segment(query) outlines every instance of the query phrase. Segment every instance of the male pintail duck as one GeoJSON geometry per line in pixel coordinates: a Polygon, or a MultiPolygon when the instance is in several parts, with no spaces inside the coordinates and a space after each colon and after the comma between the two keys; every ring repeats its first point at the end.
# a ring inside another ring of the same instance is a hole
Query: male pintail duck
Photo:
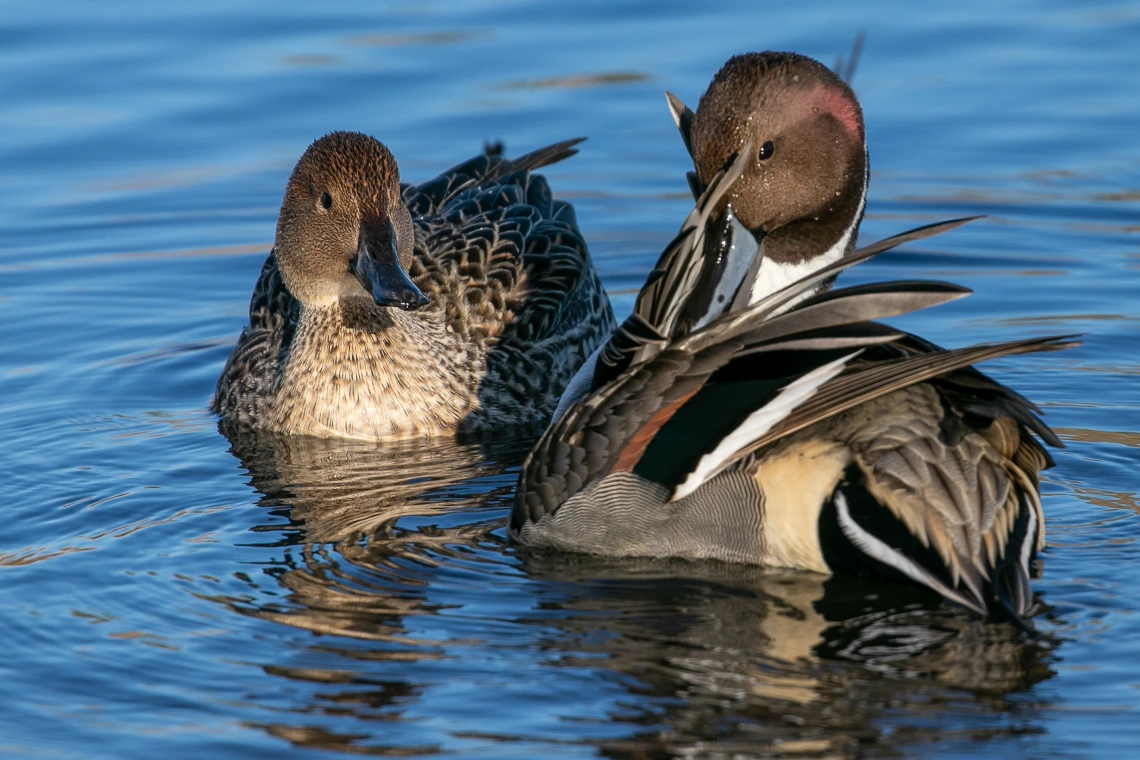
{"type": "Polygon", "coordinates": [[[697,169],[689,178],[698,203],[640,291],[634,311],[572,381],[554,419],[523,464],[508,533],[526,546],[612,555],[705,558],[834,573],[904,576],[980,613],[1021,622],[1035,609],[1029,582],[1032,563],[1045,538],[1037,474],[1053,462],[1034,434],[1053,446],[1062,445],[1026,399],[970,367],[983,359],[1073,346],[1062,337],[945,350],[875,321],[959,298],[969,291],[940,282],[900,281],[829,290],[839,271],[897,245],[947,231],[969,219],[932,224],[856,250],[868,179],[862,111],[853,93],[841,79],[813,59],[783,52],[736,56],[720,69],[694,114],[670,95],[670,105],[697,169]]]}
{"type": "Polygon", "coordinates": [[[285,433],[376,440],[479,432],[514,425],[542,425],[548,421],[569,378],[615,327],[610,304],[597,276],[570,204],[552,199],[546,180],[530,171],[574,155],[577,139],[555,144],[511,161],[495,146],[424,184],[401,187],[397,164],[385,145],[363,134],[336,131],[315,141],[304,153],[288,181],[273,246],[253,292],[249,319],[218,380],[213,407],[227,422],[285,433]]]}

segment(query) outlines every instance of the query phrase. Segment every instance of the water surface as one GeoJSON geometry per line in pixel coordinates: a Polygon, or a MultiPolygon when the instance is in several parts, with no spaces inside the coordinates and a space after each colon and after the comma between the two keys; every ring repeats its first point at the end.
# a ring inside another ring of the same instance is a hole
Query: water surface
{"type": "Polygon", "coordinates": [[[0,406],[4,521],[0,533],[0,598],[6,642],[0,662],[0,756],[67,758],[390,755],[504,758],[992,757],[1134,757],[1140,740],[1140,524],[1136,475],[1140,461],[1140,145],[1140,6],[1119,3],[961,2],[914,13],[910,4],[771,4],[432,2],[399,3],[73,4],[52,0],[8,9],[0,30],[0,406]],[[987,220],[853,270],[849,283],[891,277],[944,277],[976,289],[974,297],[909,318],[904,325],[949,346],[1049,333],[1088,333],[1077,351],[997,362],[987,369],[1042,405],[1067,444],[1043,486],[1050,537],[1037,590],[1048,605],[1038,641],[896,590],[890,595],[812,577],[712,564],[520,556],[506,542],[503,530],[525,438],[490,445],[425,442],[394,446],[266,439],[227,441],[205,403],[243,321],[290,167],[312,139],[335,128],[369,131],[390,145],[407,180],[424,180],[498,138],[517,154],[566,137],[589,135],[580,155],[546,172],[557,195],[571,200],[617,309],[625,314],[636,288],[686,212],[685,156],[660,94],[667,87],[692,105],[726,57],[748,49],[793,49],[831,62],[862,28],[868,40],[854,83],[865,110],[873,171],[864,240],[941,218],[986,213],[987,220]]]}

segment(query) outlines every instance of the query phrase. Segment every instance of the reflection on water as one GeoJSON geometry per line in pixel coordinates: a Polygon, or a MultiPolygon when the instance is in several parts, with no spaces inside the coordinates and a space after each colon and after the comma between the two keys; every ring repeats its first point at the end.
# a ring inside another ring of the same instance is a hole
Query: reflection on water
{"type": "MultiPolygon", "coordinates": [[[[384,448],[352,442],[233,435],[230,442],[261,496],[259,504],[290,523],[257,529],[290,549],[283,562],[261,569],[281,590],[270,602],[263,595],[215,598],[236,612],[318,634],[307,646],[321,654],[325,667],[266,664],[265,674],[315,687],[310,703],[295,710],[331,721],[322,725],[264,721],[252,725],[296,745],[386,755],[444,752],[443,743],[402,743],[391,724],[431,710],[437,688],[432,668],[463,670],[466,657],[496,659],[505,645],[538,654],[530,688],[577,671],[618,691],[607,714],[594,717],[583,738],[613,758],[798,756],[834,757],[857,747],[891,746],[905,757],[907,744],[943,741],[961,728],[939,726],[947,709],[967,718],[973,740],[1041,729],[1020,714],[1019,697],[1052,674],[1050,641],[1029,639],[1008,626],[987,624],[918,590],[900,600],[899,589],[719,563],[512,553],[501,537],[512,474],[528,447],[526,438],[513,444],[414,442],[384,448]],[[514,585],[520,594],[488,616],[483,597],[489,585],[514,585]],[[881,720],[901,709],[911,714],[887,736],[881,720]],[[401,518],[412,518],[420,527],[401,527],[401,518]],[[463,620],[466,635],[456,635],[455,620],[463,620]],[[439,588],[448,587],[451,601],[439,599],[439,588]]],[[[541,741],[521,727],[516,731],[469,726],[455,735],[487,743],[541,741]]]]}
{"type": "MultiPolygon", "coordinates": [[[[489,442],[462,444],[444,440],[411,441],[382,444],[257,434],[230,430],[231,451],[240,458],[260,495],[259,505],[289,520],[285,541],[300,548],[289,565],[271,573],[288,592],[285,603],[253,608],[235,604],[237,610],[313,631],[388,642],[403,631],[399,617],[426,613],[418,572],[425,566],[437,565],[436,553],[452,554],[457,546],[483,543],[498,521],[476,523],[445,530],[407,531],[396,525],[401,517],[445,515],[457,510],[472,511],[489,503],[500,504],[514,492],[506,483],[489,487],[488,481],[522,460],[534,436],[523,435],[504,443],[489,442]]],[[[281,531],[280,524],[253,528],[264,533],[281,531]]]]}
{"type": "MultiPolygon", "coordinates": [[[[829,757],[884,738],[877,721],[901,706],[915,711],[916,728],[926,710],[936,711],[955,701],[981,723],[987,714],[1001,721],[1014,708],[1012,698],[1052,674],[1046,663],[1048,649],[1002,626],[988,625],[958,612],[921,603],[883,608],[865,595],[853,615],[851,588],[841,593],[846,611],[828,603],[821,580],[807,575],[774,573],[713,563],[649,561],[622,562],[547,557],[524,565],[532,576],[554,581],[557,592],[544,601],[542,621],[559,631],[539,640],[555,668],[600,660],[606,669],[630,677],[630,696],[650,697],[653,708],[619,719],[642,727],[635,739],[609,748],[608,757],[686,757],[705,752],[724,757],[752,757],[776,752],[829,757]]],[[[938,726],[925,726],[910,740],[891,742],[905,756],[908,741],[938,741],[945,738],[938,726]]]]}
{"type": "Polygon", "coordinates": [[[501,487],[488,490],[483,480],[520,464],[534,438],[534,431],[513,431],[504,440],[458,443],[444,439],[411,440],[383,444],[224,430],[231,444],[231,450],[251,476],[250,484],[262,494],[259,504],[264,507],[284,507],[306,543],[323,543],[353,540],[361,535],[390,537],[395,523],[402,516],[440,514],[474,507],[511,495],[513,488],[501,487]]]}
{"type": "Polygon", "coordinates": [[[0,660],[0,757],[279,757],[293,745],[326,748],[305,757],[363,753],[491,758],[1004,757],[1133,757],[1140,734],[1140,416],[1137,353],[1139,238],[1140,12],[1103,1],[932,4],[920,14],[830,0],[807,14],[797,3],[571,2],[192,3],[43,3],[14,5],[0,29],[0,411],[1,439],[0,603],[6,657],[0,660]],[[848,272],[849,282],[942,277],[975,289],[973,297],[907,317],[900,325],[947,346],[1068,331],[1088,333],[1077,351],[996,363],[987,369],[1042,406],[1067,443],[1043,482],[1049,536],[1036,589],[1048,606],[1037,642],[980,622],[921,594],[712,564],[629,562],[517,554],[502,531],[526,437],[485,443],[420,442],[381,449],[352,442],[224,438],[204,405],[247,313],[250,289],[270,247],[286,176],[307,144],[333,128],[367,131],[389,144],[407,181],[428,179],[495,139],[517,153],[570,136],[590,136],[579,155],[547,171],[554,193],[573,202],[602,279],[622,314],[692,203],[683,176],[689,165],[660,91],[668,88],[692,106],[728,55],[754,48],[794,49],[827,61],[849,51],[857,29],[868,32],[854,85],[865,111],[872,172],[864,234],[869,241],[936,219],[986,213],[987,220],[848,272]]]}
{"type": "Polygon", "coordinates": [[[593,74],[573,75],[534,80],[521,80],[507,83],[501,86],[502,89],[573,89],[634,83],[649,80],[649,76],[643,73],[623,71],[593,74]]]}

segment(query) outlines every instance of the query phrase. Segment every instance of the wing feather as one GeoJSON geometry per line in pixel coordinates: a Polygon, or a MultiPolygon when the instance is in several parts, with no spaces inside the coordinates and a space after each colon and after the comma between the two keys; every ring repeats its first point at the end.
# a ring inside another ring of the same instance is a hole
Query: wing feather
{"type": "MultiPolygon", "coordinates": [[[[984,613],[1003,597],[1016,617],[1030,612],[1029,559],[1040,544],[1044,524],[1036,500],[1036,471],[1028,472],[988,443],[988,437],[969,427],[947,407],[932,384],[910,387],[860,407],[828,427],[828,433],[848,444],[865,486],[875,500],[933,555],[917,553],[910,557],[944,585],[970,600],[968,605],[984,613]]],[[[865,532],[885,533],[881,520],[863,525],[865,532]]]]}

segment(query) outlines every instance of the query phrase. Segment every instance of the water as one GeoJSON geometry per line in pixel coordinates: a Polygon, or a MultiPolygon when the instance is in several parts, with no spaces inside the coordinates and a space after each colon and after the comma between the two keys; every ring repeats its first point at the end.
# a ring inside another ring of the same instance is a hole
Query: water
{"type": "Polygon", "coordinates": [[[323,3],[69,4],[48,0],[8,8],[0,25],[0,447],[4,520],[0,533],[0,755],[16,757],[219,757],[449,754],[456,757],[1134,757],[1140,740],[1140,508],[1137,503],[1140,250],[1140,6],[1109,3],[947,3],[914,14],[910,4],[730,4],[714,10],[681,3],[323,3]],[[955,610],[799,576],[717,565],[520,556],[506,543],[503,528],[525,439],[490,446],[423,443],[380,448],[355,444],[225,440],[205,407],[218,372],[241,326],[290,167],[311,140],[331,129],[366,130],[390,145],[406,179],[426,179],[498,137],[516,154],[565,137],[590,135],[579,157],[546,172],[557,194],[571,200],[619,313],[686,211],[685,157],[660,94],[667,87],[693,106],[713,73],[732,52],[789,48],[832,62],[863,28],[868,42],[854,83],[866,112],[873,173],[865,240],[940,218],[984,212],[989,219],[863,267],[848,278],[945,277],[976,289],[974,297],[910,318],[904,325],[946,345],[1071,331],[1088,333],[1080,350],[993,363],[988,369],[1042,405],[1068,445],[1043,485],[1050,538],[1038,591],[1051,607],[1034,642],[955,610]]]}

